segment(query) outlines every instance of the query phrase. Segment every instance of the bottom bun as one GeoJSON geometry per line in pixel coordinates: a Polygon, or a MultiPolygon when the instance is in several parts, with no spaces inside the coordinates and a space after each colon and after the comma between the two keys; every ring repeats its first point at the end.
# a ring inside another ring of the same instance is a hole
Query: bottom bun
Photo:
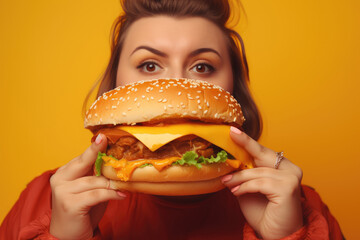
{"type": "Polygon", "coordinates": [[[124,190],[134,192],[139,192],[154,195],[175,196],[197,195],[215,192],[225,188],[225,186],[222,182],[220,177],[213,179],[204,181],[184,182],[126,182],[115,180],[110,180],[110,188],[117,190],[124,190]]]}

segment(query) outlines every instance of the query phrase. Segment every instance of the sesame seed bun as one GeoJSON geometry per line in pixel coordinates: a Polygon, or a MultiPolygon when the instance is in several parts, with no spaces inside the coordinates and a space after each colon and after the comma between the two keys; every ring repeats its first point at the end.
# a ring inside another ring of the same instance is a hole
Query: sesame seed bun
{"type": "Polygon", "coordinates": [[[198,120],[205,122],[223,124],[231,124],[240,127],[245,120],[239,104],[231,94],[220,87],[204,81],[185,79],[159,79],[155,80],[141,81],[124,86],[118,87],[104,94],[95,101],[86,114],[84,126],[90,128],[100,125],[115,125],[119,124],[134,125],[138,123],[148,122],[153,123],[162,122],[168,119],[179,119],[198,120]]]}
{"type": "MultiPolygon", "coordinates": [[[[231,94],[220,87],[204,81],[185,79],[157,79],[136,82],[128,85],[122,86],[105,93],[96,100],[87,112],[84,125],[96,135],[102,129],[114,129],[113,126],[120,125],[128,125],[138,127],[135,125],[149,125],[162,123],[173,124],[183,121],[225,125],[241,126],[245,120],[240,105],[231,94]]],[[[157,195],[177,196],[203,194],[218,191],[225,187],[221,182],[220,178],[236,169],[224,162],[204,165],[199,169],[194,166],[170,165],[160,171],[151,166],[138,167],[131,173],[131,177],[127,180],[120,179],[117,171],[110,165],[102,164],[102,174],[111,180],[111,187],[115,189],[134,191],[157,195]]]]}

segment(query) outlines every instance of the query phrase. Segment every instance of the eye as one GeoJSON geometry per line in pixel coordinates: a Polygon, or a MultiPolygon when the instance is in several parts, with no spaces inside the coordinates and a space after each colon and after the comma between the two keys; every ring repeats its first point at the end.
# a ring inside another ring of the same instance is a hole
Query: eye
{"type": "Polygon", "coordinates": [[[145,62],[143,63],[138,66],[137,65],[137,69],[141,69],[139,70],[146,73],[154,73],[160,70],[161,68],[157,63],[153,62],[145,62]]]}
{"type": "Polygon", "coordinates": [[[208,64],[202,63],[196,65],[191,69],[194,71],[201,74],[210,73],[214,72],[215,70],[215,68],[208,64]]]}

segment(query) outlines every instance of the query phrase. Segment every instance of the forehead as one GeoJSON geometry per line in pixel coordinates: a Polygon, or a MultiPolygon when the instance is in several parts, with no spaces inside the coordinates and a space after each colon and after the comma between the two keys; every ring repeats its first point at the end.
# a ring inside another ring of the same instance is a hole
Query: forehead
{"type": "Polygon", "coordinates": [[[132,49],[130,48],[135,48],[140,45],[147,45],[164,49],[173,50],[187,48],[212,47],[224,52],[226,48],[226,44],[224,35],[220,28],[210,21],[204,18],[198,17],[189,17],[181,18],[165,16],[156,16],[152,17],[142,18],[133,23],[128,30],[124,44],[124,51],[132,49]]]}

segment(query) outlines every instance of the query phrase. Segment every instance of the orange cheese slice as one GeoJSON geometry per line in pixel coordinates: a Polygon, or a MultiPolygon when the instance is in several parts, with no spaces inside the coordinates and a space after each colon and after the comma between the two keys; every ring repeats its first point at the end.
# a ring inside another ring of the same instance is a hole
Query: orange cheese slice
{"type": "MultiPolygon", "coordinates": [[[[230,137],[230,126],[225,125],[194,123],[184,123],[180,124],[171,124],[163,126],[118,126],[118,128],[129,133],[135,137],[145,145],[153,152],[162,146],[173,140],[183,136],[193,134],[206,140],[223,149],[239,160],[245,168],[253,168],[253,163],[250,157],[246,151],[234,143],[230,137]]],[[[241,163],[231,162],[233,163],[228,162],[229,165],[234,166],[241,163]]]]}

